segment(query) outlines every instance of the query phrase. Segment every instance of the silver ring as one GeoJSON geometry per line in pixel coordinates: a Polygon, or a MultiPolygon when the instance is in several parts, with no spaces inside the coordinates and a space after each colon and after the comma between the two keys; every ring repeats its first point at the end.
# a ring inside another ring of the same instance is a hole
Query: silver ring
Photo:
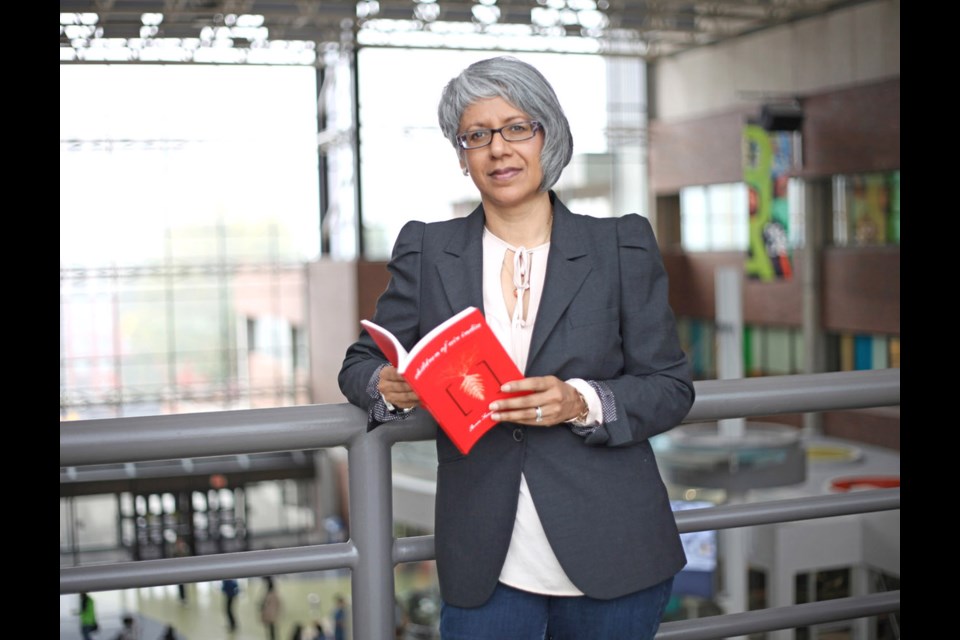
{"type": "Polygon", "coordinates": [[[536,416],[535,421],[539,423],[540,422],[541,422],[543,418],[543,414],[541,406],[537,406],[536,409],[536,416]]]}

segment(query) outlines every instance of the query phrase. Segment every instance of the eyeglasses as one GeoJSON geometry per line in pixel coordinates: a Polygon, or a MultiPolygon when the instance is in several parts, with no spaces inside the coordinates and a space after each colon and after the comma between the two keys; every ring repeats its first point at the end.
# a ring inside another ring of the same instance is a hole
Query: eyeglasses
{"type": "Polygon", "coordinates": [[[460,147],[467,150],[485,147],[491,144],[495,133],[499,133],[504,140],[510,142],[519,142],[533,138],[542,128],[541,122],[533,121],[525,121],[521,122],[515,122],[496,129],[485,128],[473,130],[457,135],[456,139],[460,147]]]}

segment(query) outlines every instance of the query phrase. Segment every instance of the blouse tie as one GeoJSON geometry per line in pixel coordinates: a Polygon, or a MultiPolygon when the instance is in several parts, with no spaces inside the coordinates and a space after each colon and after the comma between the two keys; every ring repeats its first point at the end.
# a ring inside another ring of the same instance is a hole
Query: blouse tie
{"type": "Polygon", "coordinates": [[[524,314],[524,294],[530,287],[530,252],[522,246],[515,249],[514,254],[513,284],[515,289],[515,294],[516,301],[512,321],[514,328],[521,328],[526,325],[524,314]]]}

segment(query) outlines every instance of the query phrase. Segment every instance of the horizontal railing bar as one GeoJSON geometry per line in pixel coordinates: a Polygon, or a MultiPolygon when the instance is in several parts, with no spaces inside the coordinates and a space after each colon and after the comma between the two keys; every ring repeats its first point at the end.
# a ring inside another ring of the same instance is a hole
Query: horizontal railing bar
{"type": "Polygon", "coordinates": [[[400,564],[410,562],[435,560],[435,547],[433,535],[423,535],[425,536],[406,537],[395,540],[393,548],[393,560],[395,564],[400,564]]]}
{"type": "Polygon", "coordinates": [[[827,622],[859,618],[897,611],[900,607],[900,590],[860,596],[738,613],[705,617],[662,624],[656,636],[657,640],[712,640],[781,629],[789,629],[827,622]]]}
{"type": "Polygon", "coordinates": [[[806,497],[692,509],[675,512],[675,518],[681,533],[786,522],[889,510],[900,509],[900,488],[892,489],[879,489],[848,493],[806,497]]]}
{"type": "Polygon", "coordinates": [[[344,445],[357,435],[365,431],[366,416],[359,408],[345,403],[257,409],[72,421],[60,421],[60,467],[228,455],[323,448],[344,445]]]}
{"type": "Polygon", "coordinates": [[[683,422],[695,422],[731,418],[888,406],[900,405],[900,368],[889,369],[759,377],[724,380],[708,380],[695,382],[696,402],[683,422]]]}
{"type": "MultiPolygon", "coordinates": [[[[684,533],[796,521],[900,509],[900,489],[878,489],[842,494],[815,496],[744,504],[715,506],[674,512],[679,531],[684,533]]],[[[403,538],[395,541],[393,554],[395,563],[431,560],[435,559],[433,535],[403,538]]]]}
{"type": "Polygon", "coordinates": [[[348,568],[354,567],[357,561],[357,550],[351,542],[302,547],[234,552],[182,558],[171,558],[74,567],[60,567],[60,594],[179,584],[234,578],[243,578],[348,568]]]}
{"type": "MultiPolygon", "coordinates": [[[[60,422],[60,463],[61,467],[310,449],[345,445],[365,429],[366,417],[361,410],[347,403],[304,406],[60,422]]],[[[759,377],[730,380],[696,381],[697,398],[684,423],[739,417],[900,405],[900,369],[759,377]]],[[[389,442],[427,440],[434,436],[436,427],[429,417],[422,414],[397,424],[383,425],[375,431],[389,442]]]]}
{"type": "MultiPolygon", "coordinates": [[[[298,548],[243,552],[186,558],[178,558],[61,569],[61,593],[151,586],[274,573],[279,574],[352,567],[357,553],[350,542],[298,548]],[[231,575],[224,575],[223,569],[225,565],[234,570],[231,575]],[[265,562],[271,562],[270,571],[261,571],[265,562]],[[145,572],[152,575],[153,581],[144,581],[145,572]]],[[[895,509],[900,509],[900,489],[879,489],[852,493],[713,507],[681,511],[674,514],[681,533],[803,520],[895,509]]],[[[394,541],[393,560],[395,564],[435,559],[434,536],[403,537],[394,541]]]]}

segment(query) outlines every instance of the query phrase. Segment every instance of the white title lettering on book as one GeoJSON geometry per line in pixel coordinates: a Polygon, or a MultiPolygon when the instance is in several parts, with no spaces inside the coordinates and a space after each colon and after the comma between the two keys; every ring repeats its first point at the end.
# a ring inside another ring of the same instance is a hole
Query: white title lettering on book
{"type": "Polygon", "coordinates": [[[440,348],[430,356],[425,358],[418,366],[414,375],[415,379],[419,379],[424,372],[428,369],[431,364],[443,354],[447,353],[449,349],[457,343],[463,338],[477,331],[482,325],[479,323],[475,323],[465,329],[458,335],[446,340],[440,348]]]}
{"type": "Polygon", "coordinates": [[[487,410],[489,411],[485,411],[477,421],[469,425],[468,431],[471,432],[492,414],[492,411],[487,410]]]}

